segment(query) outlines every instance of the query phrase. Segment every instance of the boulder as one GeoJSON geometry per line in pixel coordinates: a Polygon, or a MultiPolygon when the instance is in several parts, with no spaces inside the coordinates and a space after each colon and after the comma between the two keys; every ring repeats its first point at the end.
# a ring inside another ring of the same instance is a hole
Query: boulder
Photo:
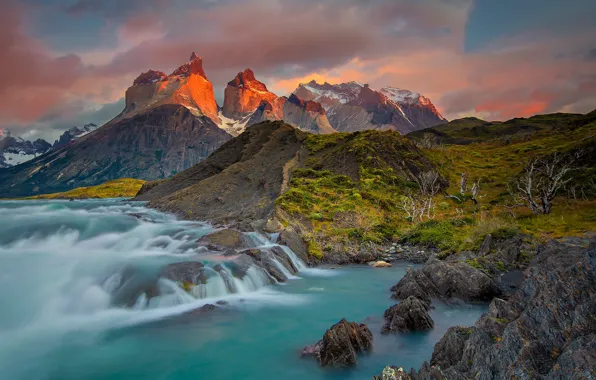
{"type": "Polygon", "coordinates": [[[404,301],[391,307],[385,311],[384,316],[386,322],[382,328],[382,333],[395,332],[422,331],[431,330],[434,326],[434,322],[428,313],[430,306],[425,302],[415,297],[411,296],[404,301]]]}
{"type": "Polygon", "coordinates": [[[280,233],[278,238],[277,243],[289,247],[299,258],[305,262],[307,262],[309,258],[307,246],[306,245],[300,236],[292,227],[288,227],[280,233]]]}
{"type": "Polygon", "coordinates": [[[223,229],[204,236],[197,241],[201,245],[207,246],[209,249],[219,251],[224,251],[228,249],[239,249],[248,247],[248,243],[245,237],[241,232],[231,229],[223,229]]]}
{"type": "Polygon", "coordinates": [[[371,332],[365,324],[360,324],[343,319],[328,329],[321,340],[315,344],[304,348],[302,352],[303,356],[314,356],[322,366],[350,366],[356,364],[358,354],[370,352],[372,349],[372,343],[373,337],[371,332]]]}
{"type": "Polygon", "coordinates": [[[392,264],[382,260],[378,260],[380,261],[372,262],[369,265],[375,268],[390,267],[392,267],[392,264]]]}
{"type": "Polygon", "coordinates": [[[439,260],[435,258],[430,258],[421,270],[417,269],[409,270],[399,283],[390,289],[394,292],[392,297],[396,299],[405,299],[410,296],[414,296],[426,301],[435,298],[441,298],[445,300],[457,299],[468,302],[484,302],[489,301],[501,292],[493,279],[483,272],[463,262],[448,262],[439,260]]]}
{"type": "Polygon", "coordinates": [[[495,298],[489,307],[489,311],[480,318],[472,328],[451,328],[435,347],[431,360],[432,368],[426,363],[417,373],[411,374],[413,379],[431,379],[429,369],[440,368],[440,378],[455,379],[596,379],[596,324],[593,319],[596,312],[596,237],[587,237],[570,240],[552,241],[538,248],[536,256],[524,273],[524,280],[518,290],[507,300],[495,298]]]}
{"type": "Polygon", "coordinates": [[[404,300],[411,296],[416,297],[428,303],[434,298],[440,298],[440,293],[434,284],[421,270],[409,268],[403,278],[395,285],[390,289],[393,293],[391,297],[398,300],[404,300]]]}
{"type": "Polygon", "coordinates": [[[499,289],[493,280],[485,273],[480,270],[473,267],[464,262],[447,262],[439,260],[431,257],[423,267],[422,271],[435,285],[441,295],[446,299],[455,298],[465,301],[471,302],[476,301],[489,301],[495,296],[499,294],[499,289]]]}
{"type": "Polygon", "coordinates": [[[184,284],[186,283],[197,284],[197,280],[204,268],[204,264],[202,262],[194,261],[189,261],[185,262],[182,262],[170,264],[163,268],[159,275],[161,277],[163,277],[172,281],[184,284]]]}

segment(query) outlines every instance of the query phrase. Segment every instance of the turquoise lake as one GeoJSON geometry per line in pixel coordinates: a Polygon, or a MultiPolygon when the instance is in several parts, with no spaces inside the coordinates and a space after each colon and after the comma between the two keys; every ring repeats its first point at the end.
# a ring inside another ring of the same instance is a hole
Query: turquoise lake
{"type": "Polygon", "coordinates": [[[179,289],[171,289],[148,307],[116,307],[112,302],[108,278],[131,266],[144,273],[153,273],[166,265],[200,255],[206,257],[210,254],[196,248],[195,240],[214,230],[209,225],[179,220],[172,216],[148,209],[141,204],[119,200],[91,200],[87,201],[0,201],[0,380],[45,380],[154,379],[167,380],[190,379],[369,379],[389,364],[415,368],[430,358],[434,345],[449,327],[455,325],[472,325],[486,309],[486,305],[452,307],[437,302],[431,314],[436,326],[431,332],[381,335],[382,314],[393,303],[389,290],[413,264],[397,263],[391,268],[371,268],[367,266],[304,269],[287,282],[260,287],[255,281],[241,291],[198,300],[179,289]],[[342,318],[366,323],[374,334],[374,352],[359,358],[358,366],[348,369],[323,369],[313,360],[299,357],[302,348],[319,340],[327,329],[342,318]],[[188,314],[204,304],[226,301],[226,305],[210,313],[188,314]]]}

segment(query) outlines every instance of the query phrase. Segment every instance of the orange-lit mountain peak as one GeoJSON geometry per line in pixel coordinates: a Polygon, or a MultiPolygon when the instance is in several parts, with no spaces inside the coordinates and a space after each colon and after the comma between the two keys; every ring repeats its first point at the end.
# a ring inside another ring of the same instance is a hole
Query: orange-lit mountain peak
{"type": "Polygon", "coordinates": [[[269,91],[265,84],[256,79],[253,71],[247,68],[243,72],[239,72],[233,80],[229,82],[225,90],[224,97],[224,103],[222,112],[225,117],[238,119],[244,117],[252,112],[265,100],[272,102],[278,98],[277,95],[269,91]]]}

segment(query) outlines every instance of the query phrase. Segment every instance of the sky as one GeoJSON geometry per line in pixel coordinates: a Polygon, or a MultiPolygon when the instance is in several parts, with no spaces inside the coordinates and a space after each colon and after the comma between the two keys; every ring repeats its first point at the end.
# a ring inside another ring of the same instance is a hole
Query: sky
{"type": "Polygon", "coordinates": [[[53,139],[65,129],[91,122],[102,124],[117,115],[123,108],[125,91],[140,73],[152,69],[169,73],[186,61],[193,51],[203,57],[205,72],[216,88],[216,96],[221,106],[225,85],[240,71],[249,68],[277,95],[288,95],[301,83],[314,79],[320,82],[338,83],[355,80],[378,89],[388,85],[420,92],[430,98],[444,116],[450,119],[472,115],[489,120],[501,120],[551,112],[589,112],[596,107],[596,1],[591,0],[347,0],[1,0],[0,8],[0,129],[7,128],[15,135],[53,139]]]}

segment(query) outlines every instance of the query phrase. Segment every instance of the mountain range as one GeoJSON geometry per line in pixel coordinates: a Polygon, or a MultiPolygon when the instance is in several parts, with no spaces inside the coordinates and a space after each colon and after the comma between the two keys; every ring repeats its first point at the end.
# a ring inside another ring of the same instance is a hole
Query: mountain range
{"type": "Polygon", "coordinates": [[[15,137],[7,130],[0,130],[0,168],[4,168],[14,166],[23,163],[43,154],[52,149],[58,149],[68,145],[72,141],[93,131],[99,127],[91,122],[81,127],[73,127],[66,131],[52,144],[41,138],[33,141],[27,140],[20,137],[15,137]]]}
{"type": "Polygon", "coordinates": [[[314,81],[301,85],[288,97],[275,94],[248,69],[238,73],[225,87],[223,106],[218,106],[213,87],[204,70],[202,58],[193,52],[189,60],[168,75],[162,71],[150,70],[139,75],[125,92],[125,107],[122,112],[100,128],[92,127],[74,128],[64,133],[52,147],[39,141],[40,148],[17,166],[10,166],[0,171],[0,196],[27,196],[42,193],[66,191],[75,187],[95,185],[111,179],[126,177],[152,180],[169,177],[203,160],[228,140],[239,135],[250,125],[265,121],[281,120],[298,129],[317,134],[360,131],[370,129],[399,131],[404,134],[446,122],[429,99],[415,92],[389,87],[376,91],[366,84],[352,82],[333,85],[328,83],[320,84],[314,81]]]}

